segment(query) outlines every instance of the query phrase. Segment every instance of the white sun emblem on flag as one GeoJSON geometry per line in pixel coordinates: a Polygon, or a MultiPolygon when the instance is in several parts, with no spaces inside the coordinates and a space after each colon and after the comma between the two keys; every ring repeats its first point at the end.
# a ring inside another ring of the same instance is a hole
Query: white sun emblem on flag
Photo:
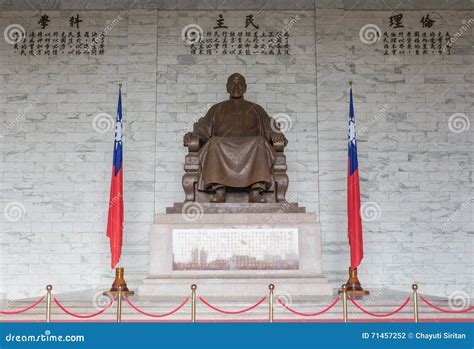
{"type": "Polygon", "coordinates": [[[355,145],[355,124],[354,119],[352,116],[349,120],[349,142],[355,145]]]}
{"type": "Polygon", "coordinates": [[[117,142],[121,142],[122,140],[122,124],[121,122],[117,122],[116,124],[115,137],[115,141],[117,142]]]}

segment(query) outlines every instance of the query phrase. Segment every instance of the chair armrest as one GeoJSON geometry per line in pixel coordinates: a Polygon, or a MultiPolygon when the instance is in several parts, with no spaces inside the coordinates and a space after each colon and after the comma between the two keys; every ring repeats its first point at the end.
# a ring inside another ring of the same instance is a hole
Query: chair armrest
{"type": "Polygon", "coordinates": [[[284,151],[285,143],[284,141],[280,141],[276,142],[273,142],[273,147],[276,152],[282,152],[284,151]]]}
{"type": "Polygon", "coordinates": [[[191,152],[195,152],[199,150],[201,146],[201,141],[198,137],[194,136],[192,136],[192,133],[187,133],[183,138],[183,145],[188,148],[188,151],[191,152]],[[186,136],[191,135],[190,139],[187,140],[188,137],[186,136]]]}
{"type": "Polygon", "coordinates": [[[194,138],[187,144],[184,145],[187,146],[189,151],[191,152],[195,152],[199,150],[200,148],[200,140],[198,138],[194,138]]]}

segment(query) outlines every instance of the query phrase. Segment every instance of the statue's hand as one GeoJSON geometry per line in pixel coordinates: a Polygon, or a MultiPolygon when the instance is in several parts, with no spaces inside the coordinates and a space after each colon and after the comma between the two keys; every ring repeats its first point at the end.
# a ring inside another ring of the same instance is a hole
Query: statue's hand
{"type": "Polygon", "coordinates": [[[184,135],[183,142],[185,146],[186,146],[193,141],[193,140],[197,138],[194,134],[193,132],[188,132],[184,135]]]}
{"type": "Polygon", "coordinates": [[[273,143],[280,142],[284,142],[286,145],[287,141],[287,140],[283,133],[277,132],[273,132],[271,136],[271,140],[273,143]]]}

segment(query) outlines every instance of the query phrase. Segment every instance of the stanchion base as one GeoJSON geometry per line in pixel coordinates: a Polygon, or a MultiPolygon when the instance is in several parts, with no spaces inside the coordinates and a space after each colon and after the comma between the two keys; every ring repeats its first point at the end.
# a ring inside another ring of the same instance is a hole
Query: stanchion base
{"type": "MultiPolygon", "coordinates": [[[[111,290],[109,291],[105,291],[104,290],[103,295],[113,298],[115,298],[117,297],[118,291],[116,290],[111,290]]],[[[125,297],[129,297],[134,295],[135,294],[134,291],[126,290],[128,291],[122,291],[122,295],[125,297]]]]}
{"type": "Polygon", "coordinates": [[[129,290],[127,286],[126,282],[124,278],[124,268],[122,267],[117,267],[116,270],[116,276],[111,288],[109,291],[104,291],[102,294],[113,298],[117,298],[116,297],[118,293],[118,287],[121,286],[122,288],[122,295],[125,297],[133,296],[134,292],[129,290]]]}
{"type": "MultiPolygon", "coordinates": [[[[365,290],[354,290],[352,291],[347,289],[347,294],[351,296],[362,296],[369,295],[370,293],[369,291],[365,290]]],[[[338,294],[342,294],[342,291],[340,290],[339,289],[338,294]]]]}
{"type": "MultiPolygon", "coordinates": [[[[349,277],[347,282],[346,283],[346,291],[349,296],[358,297],[362,297],[370,294],[369,291],[363,289],[357,275],[357,268],[353,269],[349,268],[349,277]]],[[[342,290],[338,290],[338,294],[342,294],[342,290]]]]}

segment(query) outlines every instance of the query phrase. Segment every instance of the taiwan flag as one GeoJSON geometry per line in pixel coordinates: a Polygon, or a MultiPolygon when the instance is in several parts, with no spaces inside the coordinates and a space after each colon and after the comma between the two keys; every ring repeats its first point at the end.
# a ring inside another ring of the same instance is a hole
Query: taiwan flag
{"type": "Polygon", "coordinates": [[[347,195],[348,205],[348,236],[350,248],[351,266],[351,271],[358,267],[363,257],[363,249],[362,226],[360,212],[360,199],[359,178],[357,152],[357,147],[355,127],[355,117],[353,104],[352,87],[350,89],[350,102],[348,120],[349,125],[348,146],[348,191],[347,195]]]}
{"type": "Polygon", "coordinates": [[[118,104],[116,120],[116,125],[114,147],[113,161],[110,194],[107,230],[107,238],[109,236],[111,253],[111,267],[113,269],[120,259],[122,247],[122,241],[124,217],[123,194],[123,175],[122,152],[123,148],[122,137],[122,111],[121,88],[119,88],[118,104]]]}

